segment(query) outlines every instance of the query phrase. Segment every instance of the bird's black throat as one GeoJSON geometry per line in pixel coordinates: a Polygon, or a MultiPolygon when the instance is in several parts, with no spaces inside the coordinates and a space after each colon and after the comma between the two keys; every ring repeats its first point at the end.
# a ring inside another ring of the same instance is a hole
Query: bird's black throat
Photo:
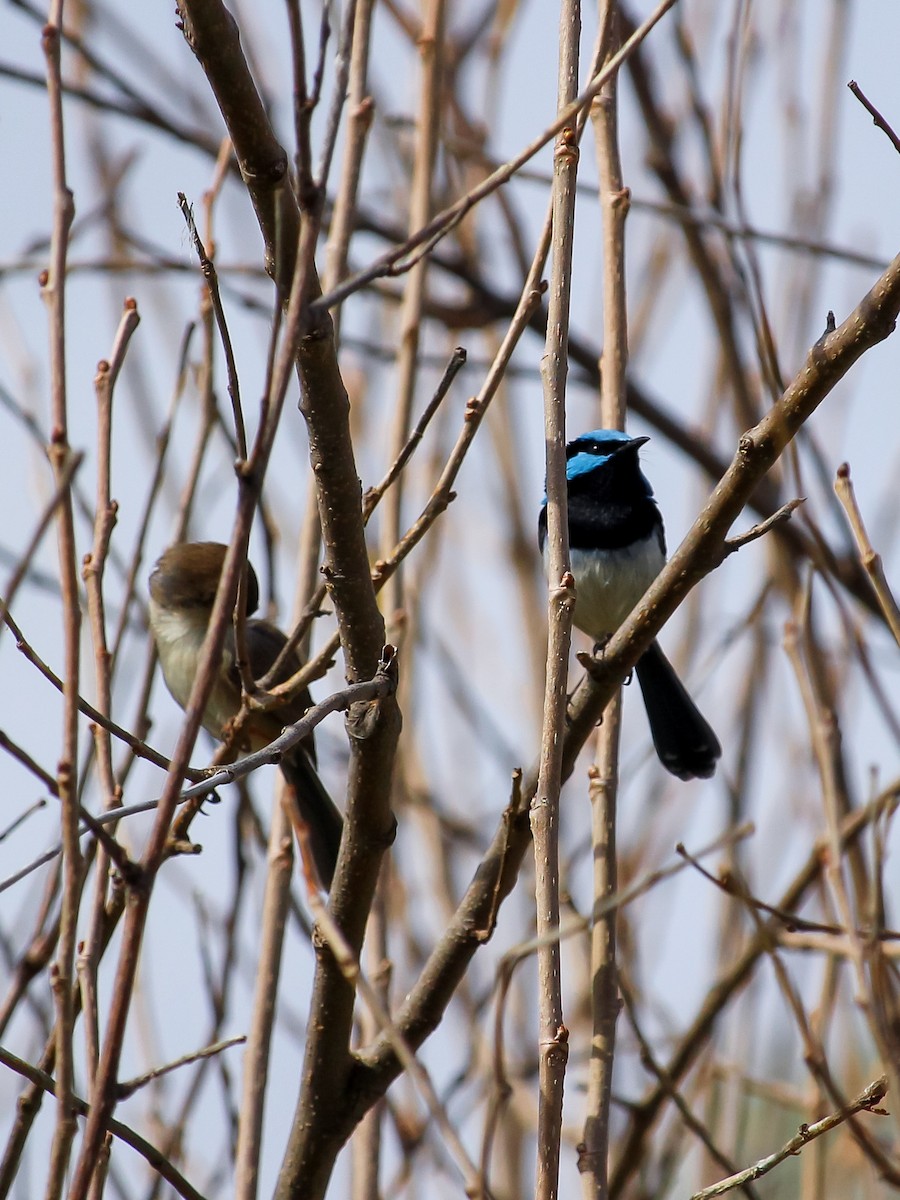
{"type": "MultiPolygon", "coordinates": [[[[577,473],[568,480],[568,519],[570,548],[580,550],[613,550],[625,548],[656,534],[662,551],[665,556],[665,542],[662,520],[657,505],[639,468],[635,451],[625,450],[598,460],[595,466],[577,473]]],[[[542,548],[546,538],[547,512],[545,503],[539,514],[539,541],[542,548]]]]}

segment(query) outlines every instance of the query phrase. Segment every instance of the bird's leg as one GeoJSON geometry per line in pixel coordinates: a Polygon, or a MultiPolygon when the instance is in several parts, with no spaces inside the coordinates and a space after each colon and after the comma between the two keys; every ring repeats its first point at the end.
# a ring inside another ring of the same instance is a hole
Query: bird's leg
{"type": "MultiPolygon", "coordinates": [[[[595,643],[593,653],[595,657],[602,659],[605,655],[605,650],[612,636],[611,634],[606,634],[602,640],[595,643]]],[[[634,671],[632,668],[622,680],[622,686],[627,686],[632,683],[634,676],[634,671]]]]}
{"type": "MultiPolygon", "coordinates": [[[[606,635],[601,639],[595,642],[592,652],[578,652],[575,657],[579,663],[593,679],[602,678],[605,649],[612,635],[606,635]]],[[[623,680],[623,686],[627,686],[632,681],[634,672],[630,670],[623,680]]]]}

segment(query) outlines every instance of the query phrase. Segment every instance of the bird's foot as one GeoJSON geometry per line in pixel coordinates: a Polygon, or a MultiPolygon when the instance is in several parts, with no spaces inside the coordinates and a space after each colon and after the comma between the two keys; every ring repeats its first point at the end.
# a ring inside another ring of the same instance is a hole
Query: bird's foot
{"type": "MultiPolygon", "coordinates": [[[[612,635],[608,635],[594,643],[593,649],[590,653],[582,651],[576,654],[576,659],[589,675],[596,680],[604,677],[604,671],[605,649],[612,635]]],[[[627,675],[622,681],[624,686],[630,685],[633,678],[633,671],[629,671],[627,675]]]]}

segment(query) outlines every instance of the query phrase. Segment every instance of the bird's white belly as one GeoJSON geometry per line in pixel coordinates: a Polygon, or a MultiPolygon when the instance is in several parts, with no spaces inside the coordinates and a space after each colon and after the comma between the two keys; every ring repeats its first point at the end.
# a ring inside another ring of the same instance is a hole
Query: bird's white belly
{"type": "MultiPolygon", "coordinates": [[[[150,621],[160,653],[160,659],[167,688],[180,707],[186,709],[198,669],[200,654],[208,627],[205,615],[193,620],[181,612],[172,613],[150,600],[150,621]]],[[[203,715],[203,726],[216,737],[221,737],[224,726],[236,715],[235,700],[231,690],[214,685],[203,715]]],[[[226,647],[223,651],[223,675],[230,669],[231,656],[226,647]]]]}
{"type": "Polygon", "coordinates": [[[596,640],[600,640],[616,631],[639,601],[664,565],[665,559],[656,536],[652,535],[646,539],[629,547],[612,550],[587,551],[578,549],[571,550],[571,565],[576,584],[576,600],[574,619],[576,626],[596,640]]]}

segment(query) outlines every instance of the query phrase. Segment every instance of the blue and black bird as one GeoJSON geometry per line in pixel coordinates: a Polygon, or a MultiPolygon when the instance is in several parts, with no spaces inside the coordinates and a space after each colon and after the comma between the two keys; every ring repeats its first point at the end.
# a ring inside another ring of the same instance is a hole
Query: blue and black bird
{"type": "MultiPolygon", "coordinates": [[[[640,468],[638,454],[647,437],[631,438],[619,431],[602,429],[580,435],[566,445],[568,514],[571,565],[576,584],[575,625],[599,643],[607,639],[621,625],[659,573],[667,559],[663,521],[651,487],[640,468]]],[[[655,640],[639,660],[636,668],[656,753],[666,769],[682,780],[711,777],[722,751],[717,737],[693,701],[655,640]]],[[[539,544],[547,566],[547,502],[545,497],[539,516],[539,544]]]]}

